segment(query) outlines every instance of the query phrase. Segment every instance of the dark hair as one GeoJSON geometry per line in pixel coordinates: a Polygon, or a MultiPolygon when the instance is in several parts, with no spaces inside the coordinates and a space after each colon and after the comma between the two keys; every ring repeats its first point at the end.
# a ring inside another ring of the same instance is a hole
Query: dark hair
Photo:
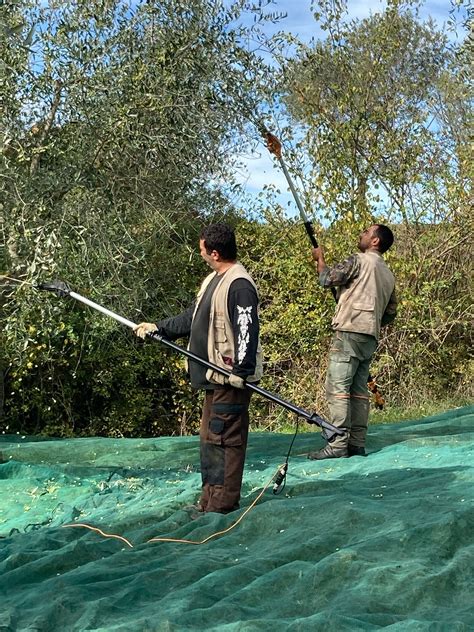
{"type": "Polygon", "coordinates": [[[204,240],[204,245],[207,253],[210,254],[213,250],[217,251],[222,258],[227,261],[234,261],[237,257],[237,248],[234,230],[229,225],[216,223],[205,227],[201,232],[200,239],[204,240]]]}
{"type": "Polygon", "coordinates": [[[392,245],[394,241],[394,236],[390,228],[386,226],[378,223],[375,232],[375,236],[379,238],[379,249],[380,253],[385,253],[392,245]]]}

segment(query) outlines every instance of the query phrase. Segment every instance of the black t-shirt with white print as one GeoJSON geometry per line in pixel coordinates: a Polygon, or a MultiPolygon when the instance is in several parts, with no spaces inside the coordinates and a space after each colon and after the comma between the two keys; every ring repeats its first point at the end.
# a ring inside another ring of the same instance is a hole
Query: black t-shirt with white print
{"type": "MultiPolygon", "coordinates": [[[[257,313],[258,305],[258,298],[254,286],[246,279],[241,278],[233,281],[230,286],[228,296],[228,311],[234,334],[235,357],[229,363],[229,371],[245,379],[255,373],[256,363],[256,356],[259,334],[259,322],[257,313]]],[[[207,286],[194,316],[195,302],[186,310],[178,316],[165,319],[157,323],[158,330],[171,340],[190,335],[189,351],[208,361],[207,343],[211,302],[212,296],[221,279],[220,275],[216,275],[207,286]]],[[[216,386],[207,381],[205,375],[208,369],[189,359],[189,374],[192,387],[198,389],[212,389],[216,386]]]]}

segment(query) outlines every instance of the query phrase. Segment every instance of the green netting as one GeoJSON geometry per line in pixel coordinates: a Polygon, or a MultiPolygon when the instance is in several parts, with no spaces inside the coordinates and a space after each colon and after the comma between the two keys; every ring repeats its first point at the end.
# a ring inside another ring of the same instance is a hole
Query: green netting
{"type": "Polygon", "coordinates": [[[195,500],[200,483],[197,438],[169,438],[137,440],[91,439],[39,441],[26,437],[5,437],[0,440],[0,631],[50,631],[255,631],[308,630],[343,631],[372,630],[461,631],[474,630],[473,585],[474,564],[472,447],[474,432],[473,406],[422,420],[370,428],[370,456],[320,462],[308,461],[305,454],[323,444],[315,432],[296,437],[285,491],[278,497],[269,490],[232,531],[203,545],[146,542],[155,536],[201,540],[233,523],[250,504],[284,459],[291,438],[287,435],[250,434],[241,511],[228,515],[207,514],[193,521],[185,507],[195,500]],[[134,547],[83,528],[61,528],[66,523],[83,522],[128,538],[134,547]]]}

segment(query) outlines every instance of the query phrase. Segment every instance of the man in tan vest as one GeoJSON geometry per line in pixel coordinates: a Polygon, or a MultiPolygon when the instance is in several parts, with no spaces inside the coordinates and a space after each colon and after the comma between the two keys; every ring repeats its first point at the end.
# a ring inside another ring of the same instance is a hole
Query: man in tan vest
{"type": "Polygon", "coordinates": [[[331,344],[326,382],[326,393],[329,407],[331,423],[337,427],[346,429],[347,433],[317,452],[310,453],[308,458],[317,460],[353,456],[366,456],[365,447],[369,410],[369,397],[367,387],[370,361],[376,349],[381,327],[393,321],[396,315],[395,279],[381,255],[390,248],[394,240],[392,231],[384,225],[376,224],[366,229],[360,236],[358,245],[360,253],[352,255],[343,262],[331,268],[326,266],[322,249],[314,248],[312,252],[322,287],[337,288],[337,307],[332,323],[334,333],[331,344]]]}
{"type": "Polygon", "coordinates": [[[205,279],[193,304],[182,314],[153,323],[139,323],[134,332],[143,339],[147,333],[156,331],[172,340],[189,335],[189,351],[209,362],[231,372],[228,378],[193,361],[188,361],[188,370],[192,387],[205,391],[200,431],[200,450],[202,485],[201,497],[197,507],[198,511],[227,513],[238,508],[239,504],[249,424],[248,411],[251,393],[245,386],[245,382],[256,382],[262,377],[262,359],[259,338],[258,295],[255,284],[245,269],[237,260],[237,249],[234,231],[226,224],[214,224],[203,229],[200,238],[200,254],[213,271],[205,279]]]}

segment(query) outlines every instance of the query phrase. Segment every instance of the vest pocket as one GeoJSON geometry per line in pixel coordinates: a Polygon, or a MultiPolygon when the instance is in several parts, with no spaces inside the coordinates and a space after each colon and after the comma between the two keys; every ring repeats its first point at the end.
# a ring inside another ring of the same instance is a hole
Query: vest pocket
{"type": "Polygon", "coordinates": [[[225,324],[223,320],[216,320],[214,324],[214,328],[215,342],[218,343],[225,343],[227,340],[227,338],[225,330],[225,324]]]}
{"type": "Polygon", "coordinates": [[[354,302],[353,307],[355,310],[366,311],[374,311],[375,307],[373,302],[354,302]]]}
{"type": "Polygon", "coordinates": [[[351,322],[357,329],[360,333],[372,334],[375,322],[375,307],[373,303],[369,302],[355,302],[353,305],[353,309],[351,317],[351,322]]]}

